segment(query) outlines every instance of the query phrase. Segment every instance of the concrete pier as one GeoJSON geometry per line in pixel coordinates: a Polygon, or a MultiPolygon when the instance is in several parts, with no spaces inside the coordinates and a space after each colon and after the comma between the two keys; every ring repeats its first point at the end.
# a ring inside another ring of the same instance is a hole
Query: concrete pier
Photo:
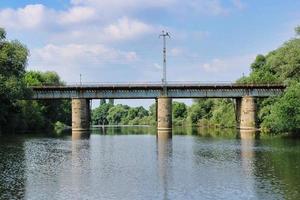
{"type": "Polygon", "coordinates": [[[88,131],[90,127],[90,107],[89,100],[87,99],[72,99],[72,132],[76,132],[77,131],[81,132],[84,131],[88,131]]]}
{"type": "Polygon", "coordinates": [[[157,133],[158,138],[163,137],[163,138],[168,137],[172,137],[172,99],[167,97],[159,97],[157,100],[157,125],[158,135],[157,133]]]}
{"type": "Polygon", "coordinates": [[[251,96],[245,96],[240,99],[236,99],[236,113],[238,126],[240,129],[249,130],[254,130],[257,128],[256,119],[256,105],[255,98],[251,96]]]}

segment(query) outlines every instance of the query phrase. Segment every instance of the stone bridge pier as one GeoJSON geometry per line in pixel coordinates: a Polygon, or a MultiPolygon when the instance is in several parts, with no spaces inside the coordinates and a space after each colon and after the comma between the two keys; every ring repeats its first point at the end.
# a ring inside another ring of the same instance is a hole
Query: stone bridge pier
{"type": "Polygon", "coordinates": [[[251,96],[244,96],[241,98],[236,98],[236,110],[235,108],[236,113],[237,127],[243,130],[253,130],[257,129],[256,116],[256,104],[255,97],[251,96]]]}
{"type": "Polygon", "coordinates": [[[89,99],[74,99],[76,98],[72,99],[72,134],[76,132],[85,132],[89,131],[90,127],[90,106],[89,99]]]}
{"type": "MultiPolygon", "coordinates": [[[[256,106],[255,97],[251,96],[244,96],[241,98],[236,98],[236,110],[235,108],[236,113],[237,127],[243,130],[257,130],[256,117],[256,106]]],[[[172,138],[172,98],[168,97],[159,97],[156,99],[157,133],[158,138],[172,138]]],[[[72,98],[72,134],[82,132],[88,132],[90,128],[90,103],[89,99],[72,98]]]]}
{"type": "Polygon", "coordinates": [[[157,110],[156,109],[157,121],[157,134],[158,138],[171,138],[172,136],[172,98],[166,97],[158,97],[157,100],[156,104],[157,110]]]}

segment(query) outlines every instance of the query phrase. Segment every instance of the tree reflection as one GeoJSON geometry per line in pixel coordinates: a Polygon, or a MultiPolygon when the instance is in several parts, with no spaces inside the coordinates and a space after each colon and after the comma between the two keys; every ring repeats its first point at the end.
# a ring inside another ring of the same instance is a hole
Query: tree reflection
{"type": "Polygon", "coordinates": [[[0,169],[1,173],[0,178],[0,199],[22,199],[25,197],[25,193],[26,175],[25,177],[26,169],[26,162],[25,153],[24,140],[21,138],[13,136],[4,138],[3,135],[0,139],[0,169]]]}

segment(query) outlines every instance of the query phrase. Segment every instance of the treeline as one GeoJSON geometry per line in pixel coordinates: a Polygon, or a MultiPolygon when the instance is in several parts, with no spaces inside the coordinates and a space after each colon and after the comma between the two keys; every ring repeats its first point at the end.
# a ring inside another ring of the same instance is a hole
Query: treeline
{"type": "Polygon", "coordinates": [[[27,59],[29,54],[28,49],[24,45],[17,41],[8,41],[6,38],[6,34],[5,30],[0,28],[0,112],[0,133],[9,133],[18,131],[31,130],[52,129],[55,123],[59,121],[65,124],[71,124],[71,106],[69,101],[60,100],[54,101],[35,101],[21,100],[24,99],[28,99],[32,94],[32,93],[28,86],[49,85],[54,85],[63,84],[58,75],[54,72],[34,72],[32,71],[26,72],[27,59]]]}
{"type": "MultiPolygon", "coordinates": [[[[228,99],[197,99],[190,107],[181,102],[173,101],[172,106],[172,114],[173,124],[179,126],[192,126],[190,125],[209,126],[234,127],[235,123],[234,104],[232,100],[228,99]]],[[[156,105],[154,104],[151,105],[148,110],[142,107],[130,107],[126,105],[120,105],[122,104],[115,105],[101,101],[100,105],[92,111],[92,124],[95,125],[152,125],[152,126],[156,125],[156,105]]]]}
{"type": "Polygon", "coordinates": [[[126,105],[120,105],[122,104],[114,105],[108,102],[107,104],[105,100],[100,102],[100,106],[92,110],[92,124],[95,125],[155,125],[155,115],[154,111],[153,106],[150,107],[150,111],[146,110],[143,106],[137,107],[130,107],[126,105]]]}
{"type": "Polygon", "coordinates": [[[258,55],[251,66],[251,72],[249,76],[241,78],[237,81],[240,83],[283,83],[287,85],[287,88],[283,95],[276,97],[272,97],[265,99],[258,100],[258,117],[259,123],[262,129],[268,132],[277,133],[284,133],[286,132],[300,135],[300,37],[300,27],[296,27],[296,37],[284,43],[282,46],[266,55],[258,55]]]}

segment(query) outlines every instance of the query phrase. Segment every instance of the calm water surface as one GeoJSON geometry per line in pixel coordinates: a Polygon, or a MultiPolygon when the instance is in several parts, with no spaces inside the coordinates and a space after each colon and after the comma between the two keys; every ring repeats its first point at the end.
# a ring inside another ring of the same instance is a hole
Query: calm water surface
{"type": "Polygon", "coordinates": [[[45,136],[19,136],[9,137],[0,136],[0,199],[96,199],[213,199],[300,199],[300,141],[294,140],[262,137],[258,139],[238,134],[232,131],[175,130],[172,140],[157,140],[151,128],[131,128],[122,128],[96,129],[88,139],[75,140],[68,136],[53,138],[45,136]]]}

